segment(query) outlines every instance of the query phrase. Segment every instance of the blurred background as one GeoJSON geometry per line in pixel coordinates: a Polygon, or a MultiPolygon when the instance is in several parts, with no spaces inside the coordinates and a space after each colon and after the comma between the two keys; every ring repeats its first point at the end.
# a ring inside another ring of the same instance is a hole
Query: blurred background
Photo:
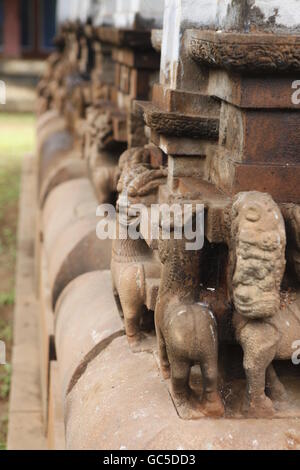
{"type": "Polygon", "coordinates": [[[18,204],[22,159],[26,154],[34,152],[35,144],[35,91],[39,78],[43,71],[45,58],[53,51],[52,45],[56,30],[57,0],[0,0],[0,81],[5,84],[6,92],[6,103],[0,104],[0,339],[6,343],[7,351],[7,366],[0,366],[0,450],[4,450],[6,446],[6,440],[8,420],[8,403],[10,388],[11,367],[12,321],[15,296],[14,288],[18,211],[18,204]]]}

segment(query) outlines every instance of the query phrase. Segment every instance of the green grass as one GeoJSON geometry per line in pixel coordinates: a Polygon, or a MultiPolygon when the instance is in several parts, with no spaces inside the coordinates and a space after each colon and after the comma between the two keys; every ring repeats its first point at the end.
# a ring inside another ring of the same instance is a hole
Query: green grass
{"type": "Polygon", "coordinates": [[[8,415],[6,414],[5,416],[1,416],[0,419],[0,451],[2,451],[6,450],[6,438],[8,427],[8,415]]]}
{"type": "MultiPolygon", "coordinates": [[[[14,277],[16,255],[18,204],[20,186],[21,164],[23,156],[34,151],[35,128],[33,114],[14,114],[0,113],[0,339],[6,343],[8,355],[7,359],[9,363],[12,339],[12,316],[15,299],[14,286],[15,282],[14,277]]],[[[5,450],[8,423],[7,406],[10,391],[11,377],[11,366],[8,362],[7,366],[0,366],[0,450],[5,450]]]]}
{"type": "MultiPolygon", "coordinates": [[[[5,164],[13,163],[24,155],[24,153],[32,152],[34,148],[35,126],[35,117],[31,114],[20,114],[0,113],[0,155],[3,155],[5,160],[5,164]]],[[[1,165],[1,158],[0,163],[1,165]]]]}
{"type": "Polygon", "coordinates": [[[6,365],[1,367],[0,372],[0,398],[3,400],[7,399],[9,396],[11,381],[11,366],[12,365],[8,364],[6,365]]]}
{"type": "MultiPolygon", "coordinates": [[[[9,306],[13,306],[15,302],[15,293],[13,289],[12,291],[3,293],[0,292],[0,307],[9,306]]],[[[1,327],[0,330],[1,332],[1,327]]]]}

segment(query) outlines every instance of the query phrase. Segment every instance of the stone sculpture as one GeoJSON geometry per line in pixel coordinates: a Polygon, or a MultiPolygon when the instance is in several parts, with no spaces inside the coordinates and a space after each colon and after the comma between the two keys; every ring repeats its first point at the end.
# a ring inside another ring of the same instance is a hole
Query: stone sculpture
{"type": "Polygon", "coordinates": [[[162,265],[162,272],[159,293],[155,313],[155,321],[161,370],[165,379],[171,378],[172,394],[175,405],[180,416],[184,419],[194,419],[206,416],[221,417],[224,413],[224,406],[218,390],[218,340],[217,323],[214,315],[207,304],[199,301],[201,251],[187,251],[185,247],[186,240],[174,240],[174,231],[170,240],[159,240],[159,254],[162,265]],[[201,401],[191,387],[190,382],[191,370],[193,366],[200,366],[203,379],[203,396],[201,401]]]}
{"type": "Polygon", "coordinates": [[[114,141],[113,134],[112,109],[105,101],[102,105],[92,107],[87,110],[87,114],[85,128],[84,151],[84,155],[87,165],[88,174],[93,185],[96,196],[99,203],[106,203],[111,202],[115,203],[115,196],[117,192],[117,185],[120,175],[118,163],[120,153],[124,148],[124,146],[114,141]]]}
{"type": "MultiPolygon", "coordinates": [[[[141,341],[143,337],[140,325],[145,306],[154,309],[151,292],[147,288],[147,280],[158,281],[160,276],[160,263],[156,260],[153,252],[142,238],[133,241],[129,236],[123,240],[118,232],[113,244],[111,270],[115,289],[119,296],[124,316],[126,333],[130,346],[135,350],[139,350],[141,341]]],[[[152,170],[147,162],[151,154],[147,148],[134,148],[124,153],[120,159],[120,166],[122,173],[118,186],[119,198],[117,203],[119,212],[118,216],[119,226],[127,231],[129,224],[138,223],[136,214],[130,216],[130,207],[139,202],[147,203],[147,198],[156,198],[156,193],[159,185],[165,182],[166,171],[164,169],[152,170]],[[124,209],[124,204],[129,206],[128,217],[120,217],[120,209],[124,209]]]]}
{"type": "Polygon", "coordinates": [[[279,381],[272,365],[273,359],[290,359],[292,355],[292,343],[299,337],[299,306],[297,302],[281,304],[281,285],[286,265],[285,257],[286,241],[286,235],[284,222],[280,209],[268,194],[250,192],[240,194],[235,198],[232,211],[233,272],[232,289],[234,305],[236,310],[234,321],[236,336],[244,351],[244,365],[247,381],[247,396],[246,411],[248,415],[257,417],[270,416],[274,410],[272,402],[266,395],[266,388],[271,398],[276,400],[281,399],[285,396],[283,386],[279,381]]]}

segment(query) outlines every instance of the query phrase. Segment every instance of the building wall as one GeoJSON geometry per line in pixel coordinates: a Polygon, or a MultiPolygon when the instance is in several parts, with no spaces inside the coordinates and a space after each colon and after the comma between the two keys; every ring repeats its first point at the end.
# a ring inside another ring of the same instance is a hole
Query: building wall
{"type": "Polygon", "coordinates": [[[46,56],[52,49],[52,41],[56,31],[56,6],[57,0],[0,0],[0,51],[4,57],[11,58],[18,58],[25,57],[36,58],[46,56]],[[1,29],[3,32],[1,36],[1,29]]]}

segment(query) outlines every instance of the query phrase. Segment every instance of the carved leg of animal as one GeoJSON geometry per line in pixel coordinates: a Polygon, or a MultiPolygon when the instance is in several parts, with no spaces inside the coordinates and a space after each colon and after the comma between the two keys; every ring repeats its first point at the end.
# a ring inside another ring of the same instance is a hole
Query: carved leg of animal
{"type": "Polygon", "coordinates": [[[282,403],[286,403],[288,399],[288,397],[284,386],[279,379],[275,370],[272,364],[268,367],[266,374],[266,392],[269,397],[274,401],[280,402],[282,403]]]}
{"type": "Polygon", "coordinates": [[[207,358],[203,362],[201,366],[202,374],[204,378],[204,390],[203,397],[201,405],[201,410],[205,416],[216,417],[220,417],[224,416],[225,411],[223,402],[218,389],[218,368],[217,361],[213,358],[207,358]]]}
{"type": "Polygon", "coordinates": [[[245,325],[240,334],[240,341],[244,351],[244,365],[247,381],[247,397],[246,412],[248,416],[261,418],[273,415],[274,409],[272,402],[265,394],[266,380],[266,371],[272,362],[275,356],[278,337],[276,330],[269,324],[256,321],[252,321],[245,325]]]}
{"type": "Polygon", "coordinates": [[[123,308],[124,314],[125,329],[129,345],[133,350],[138,352],[140,343],[143,338],[143,335],[140,330],[140,324],[142,312],[142,308],[138,306],[135,308],[123,308]]]}
{"type": "Polygon", "coordinates": [[[119,292],[120,301],[124,315],[125,328],[128,341],[130,346],[134,352],[140,352],[140,345],[141,341],[144,337],[140,330],[140,326],[144,303],[143,300],[143,296],[137,284],[137,277],[139,273],[139,267],[130,267],[130,268],[122,272],[121,277],[119,292]]]}
{"type": "Polygon", "coordinates": [[[114,278],[114,276],[111,276],[112,282],[112,286],[113,294],[115,297],[119,297],[118,291],[116,285],[114,278]]]}
{"type": "Polygon", "coordinates": [[[171,360],[171,377],[172,393],[174,402],[178,413],[181,418],[186,419],[190,419],[190,408],[189,404],[190,392],[189,384],[190,368],[190,363],[188,362],[181,361],[176,358],[171,360]]]}
{"type": "Polygon", "coordinates": [[[159,328],[157,326],[156,330],[157,334],[158,349],[160,362],[161,370],[164,379],[167,380],[169,379],[171,375],[170,370],[170,363],[168,357],[165,340],[159,328]]]}

